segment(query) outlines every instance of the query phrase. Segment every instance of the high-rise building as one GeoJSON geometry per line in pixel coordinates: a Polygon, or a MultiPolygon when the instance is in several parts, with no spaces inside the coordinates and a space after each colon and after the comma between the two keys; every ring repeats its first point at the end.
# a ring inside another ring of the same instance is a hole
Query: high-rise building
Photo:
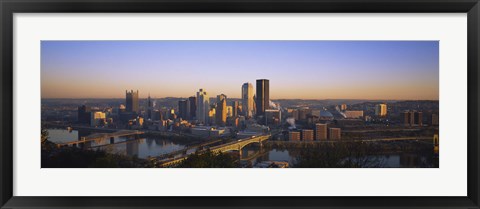
{"type": "Polygon", "coordinates": [[[410,125],[410,113],[409,111],[405,111],[403,114],[404,121],[404,125],[406,126],[410,125]]]}
{"type": "Polygon", "coordinates": [[[415,112],[414,115],[414,120],[418,126],[422,126],[423,124],[423,113],[421,112],[415,112]]]}
{"type": "Polygon", "coordinates": [[[178,112],[179,110],[178,115],[179,117],[185,120],[188,116],[187,117],[188,107],[188,102],[190,101],[186,100],[181,100],[179,101],[178,102],[178,112]]]}
{"type": "Polygon", "coordinates": [[[301,136],[300,132],[296,131],[290,131],[289,134],[289,140],[292,141],[300,141],[301,137],[301,136]]]}
{"type": "Polygon", "coordinates": [[[247,118],[253,116],[254,105],[254,101],[253,96],[254,94],[253,89],[253,85],[250,83],[244,83],[242,86],[242,109],[244,114],[247,118]]]}
{"type": "Polygon", "coordinates": [[[315,135],[316,133],[315,139],[318,140],[326,140],[327,138],[327,124],[324,124],[318,123],[315,125],[316,129],[315,135]]]}
{"type": "Polygon", "coordinates": [[[208,116],[208,120],[207,120],[206,124],[214,124],[216,121],[216,107],[212,108],[209,108],[208,116]]]}
{"type": "Polygon", "coordinates": [[[329,128],[329,139],[332,140],[340,140],[341,138],[341,129],[339,128],[329,128]]]}
{"type": "Polygon", "coordinates": [[[410,111],[406,111],[403,113],[404,121],[404,125],[409,126],[416,126],[414,125],[422,126],[423,124],[423,114],[422,112],[410,111]]]}
{"type": "Polygon", "coordinates": [[[209,120],[209,114],[210,110],[209,99],[207,92],[203,89],[199,89],[199,90],[197,93],[196,117],[199,122],[204,124],[208,124],[209,120]]]}
{"type": "Polygon", "coordinates": [[[234,117],[238,116],[239,102],[237,101],[232,101],[232,117],[234,117]]]}
{"type": "Polygon", "coordinates": [[[219,126],[225,126],[226,122],[227,114],[227,104],[226,106],[227,100],[226,102],[227,98],[224,94],[217,96],[217,105],[215,113],[215,119],[216,117],[215,123],[219,126]]]}
{"type": "Polygon", "coordinates": [[[91,120],[90,125],[93,126],[100,126],[104,124],[106,120],[106,115],[105,113],[100,111],[95,111],[97,112],[91,112],[91,120]]]}
{"type": "Polygon", "coordinates": [[[310,129],[303,129],[302,132],[302,140],[305,141],[313,141],[314,139],[314,131],[310,129]]]}
{"type": "Polygon", "coordinates": [[[132,89],[131,92],[126,91],[126,111],[128,112],[132,112],[139,113],[139,94],[138,89],[135,93],[132,89]]]}
{"type": "Polygon", "coordinates": [[[224,98],[226,101],[227,97],[225,94],[219,94],[221,95],[217,95],[217,103],[223,100],[224,98]]]}
{"type": "Polygon", "coordinates": [[[265,111],[265,125],[280,125],[281,123],[281,111],[278,109],[268,109],[266,110],[265,111]]]}
{"type": "Polygon", "coordinates": [[[150,119],[151,121],[152,118],[153,104],[149,93],[147,101],[147,119],[150,119]]]}
{"type": "Polygon", "coordinates": [[[387,115],[387,105],[385,104],[377,104],[375,108],[375,114],[378,116],[383,117],[387,115]]]}
{"type": "Polygon", "coordinates": [[[227,106],[227,118],[230,117],[230,118],[233,117],[233,107],[231,106],[227,106]]]}
{"type": "Polygon", "coordinates": [[[154,110],[152,113],[152,120],[156,121],[164,119],[163,118],[161,112],[158,110],[154,110]]]}
{"type": "Polygon", "coordinates": [[[298,116],[297,120],[304,121],[307,119],[307,115],[311,114],[311,112],[312,110],[307,107],[301,107],[303,108],[299,108],[298,111],[298,116]]]}
{"type": "Polygon", "coordinates": [[[78,107],[78,122],[82,124],[88,124],[90,123],[90,119],[91,113],[90,115],[91,109],[91,108],[84,105],[78,107]]]}
{"type": "Polygon", "coordinates": [[[188,119],[193,120],[196,118],[197,104],[197,98],[194,96],[190,96],[188,100],[189,100],[189,114],[190,112],[188,119]]]}
{"type": "Polygon", "coordinates": [[[341,104],[341,109],[340,107],[341,111],[343,111],[347,110],[347,105],[345,104],[341,104]]]}
{"type": "Polygon", "coordinates": [[[256,116],[264,116],[266,108],[267,109],[269,109],[269,100],[270,102],[269,93],[269,80],[265,79],[257,79],[256,82],[256,116]]]}

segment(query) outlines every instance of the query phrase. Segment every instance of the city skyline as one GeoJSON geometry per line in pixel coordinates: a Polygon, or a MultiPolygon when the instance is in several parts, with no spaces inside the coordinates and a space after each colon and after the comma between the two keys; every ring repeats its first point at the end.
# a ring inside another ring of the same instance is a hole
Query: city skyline
{"type": "Polygon", "coordinates": [[[176,97],[187,98],[196,94],[199,89],[205,89],[211,98],[217,95],[224,94],[231,98],[242,98],[242,83],[254,83],[258,79],[270,79],[270,99],[349,99],[378,100],[439,100],[438,41],[42,41],[41,88],[42,98],[123,98],[125,89],[140,91],[138,98],[146,98],[148,94],[153,98],[176,97]]]}

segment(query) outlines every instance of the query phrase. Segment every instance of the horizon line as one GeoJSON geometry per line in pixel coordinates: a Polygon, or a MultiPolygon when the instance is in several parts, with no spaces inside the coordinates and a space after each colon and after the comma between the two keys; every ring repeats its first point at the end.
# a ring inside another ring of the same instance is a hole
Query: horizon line
{"type": "MultiPolygon", "coordinates": [[[[269,99],[272,100],[361,100],[378,101],[382,100],[387,101],[439,101],[439,99],[345,99],[341,98],[337,99],[332,98],[324,99],[307,99],[295,98],[291,99],[285,98],[282,98],[278,99],[269,99]]],[[[88,98],[62,98],[58,97],[60,98],[40,98],[43,99],[125,99],[127,98],[112,97],[108,97],[88,98]]],[[[151,97],[151,99],[163,99],[170,98],[187,99],[190,97],[151,97]]],[[[241,100],[243,98],[228,98],[227,96],[227,99],[237,99],[241,100]]],[[[209,97],[209,99],[216,99],[216,97],[209,97]]],[[[143,97],[145,98],[138,98],[141,99],[148,99],[148,97],[143,97]]]]}

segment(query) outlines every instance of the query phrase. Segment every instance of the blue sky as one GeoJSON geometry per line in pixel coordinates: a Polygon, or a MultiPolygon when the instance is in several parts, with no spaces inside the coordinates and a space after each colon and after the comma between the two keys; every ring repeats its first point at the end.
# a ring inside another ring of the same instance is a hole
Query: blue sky
{"type": "Polygon", "coordinates": [[[240,98],[241,84],[248,82],[255,84],[256,79],[265,78],[270,80],[270,94],[273,99],[439,99],[439,43],[435,41],[41,41],[41,52],[42,98],[123,98],[126,89],[140,90],[140,97],[146,97],[149,93],[154,97],[185,97],[194,95],[199,88],[205,88],[211,97],[223,93],[232,98],[240,98]]]}

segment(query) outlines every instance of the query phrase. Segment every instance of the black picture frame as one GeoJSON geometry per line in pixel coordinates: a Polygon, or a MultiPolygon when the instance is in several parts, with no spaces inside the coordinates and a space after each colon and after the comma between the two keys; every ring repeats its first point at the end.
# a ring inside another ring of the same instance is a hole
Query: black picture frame
{"type": "Polygon", "coordinates": [[[479,133],[479,103],[479,62],[480,58],[479,35],[480,5],[478,0],[323,0],[159,0],[87,0],[83,1],[75,0],[0,0],[1,16],[1,54],[0,59],[1,69],[0,114],[1,121],[0,166],[0,205],[4,208],[158,208],[297,208],[457,208],[479,208],[479,157],[478,153],[480,149],[478,141],[479,133]],[[468,195],[464,197],[307,197],[25,197],[13,196],[13,121],[13,17],[14,13],[153,13],[157,12],[176,13],[196,12],[231,13],[284,13],[395,13],[467,13],[468,23],[468,168],[468,195]]]}

